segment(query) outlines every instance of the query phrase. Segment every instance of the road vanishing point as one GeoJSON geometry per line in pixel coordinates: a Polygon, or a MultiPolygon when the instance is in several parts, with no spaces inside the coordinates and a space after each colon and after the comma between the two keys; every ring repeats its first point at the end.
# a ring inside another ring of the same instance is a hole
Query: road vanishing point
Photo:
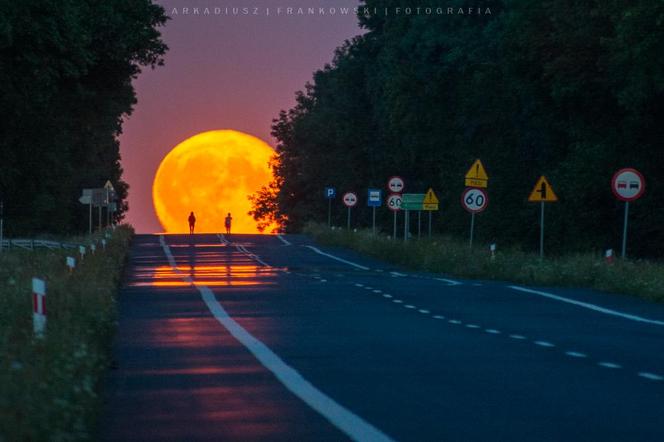
{"type": "Polygon", "coordinates": [[[348,250],[319,246],[303,235],[136,235],[119,299],[119,327],[114,346],[114,367],[106,381],[99,439],[114,441],[344,441],[664,441],[664,306],[629,297],[584,290],[527,287],[503,282],[459,280],[444,275],[407,271],[348,250]]]}

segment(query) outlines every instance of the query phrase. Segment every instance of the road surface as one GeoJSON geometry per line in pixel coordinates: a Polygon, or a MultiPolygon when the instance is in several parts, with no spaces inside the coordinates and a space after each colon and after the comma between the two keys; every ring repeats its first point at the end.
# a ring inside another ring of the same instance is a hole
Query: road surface
{"type": "Polygon", "coordinates": [[[440,275],[412,272],[344,250],[319,246],[302,236],[210,235],[140,235],[135,238],[124,285],[119,298],[119,329],[114,349],[116,368],[109,373],[100,428],[101,440],[225,440],[335,441],[340,440],[461,441],[595,441],[664,441],[664,306],[635,299],[583,290],[535,288],[497,282],[460,280],[440,275]]]}

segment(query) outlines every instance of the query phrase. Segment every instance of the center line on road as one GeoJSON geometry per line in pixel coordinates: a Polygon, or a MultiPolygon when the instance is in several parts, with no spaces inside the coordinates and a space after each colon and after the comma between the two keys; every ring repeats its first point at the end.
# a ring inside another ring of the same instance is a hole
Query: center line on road
{"type": "Polygon", "coordinates": [[[485,332],[491,334],[501,334],[501,331],[494,329],[485,329],[485,332]]]}
{"type": "Polygon", "coordinates": [[[466,324],[466,327],[472,329],[476,329],[480,328],[480,326],[475,324],[466,324]]]}
{"type": "Polygon", "coordinates": [[[389,294],[383,294],[383,297],[388,298],[392,298],[393,296],[389,294]]]}
{"type": "Polygon", "coordinates": [[[655,325],[664,326],[664,321],[654,320],[613,310],[589,303],[583,302],[549,293],[525,288],[517,286],[509,286],[509,288],[526,293],[534,294],[555,300],[575,305],[609,315],[616,316],[635,321],[647,323],[655,325]]]}
{"type": "Polygon", "coordinates": [[[519,340],[523,340],[528,339],[525,336],[516,334],[513,334],[509,335],[510,338],[519,340]]]}
{"type": "MultiPolygon", "coordinates": [[[[195,284],[200,293],[203,300],[216,320],[239,342],[290,391],[353,440],[358,441],[393,441],[390,437],[319,390],[292,367],[283,360],[266,345],[246,330],[229,315],[217,300],[214,294],[207,286],[195,284]]],[[[162,235],[160,235],[160,242],[170,265],[176,273],[181,273],[178,269],[174,258],[162,235]]]]}
{"type": "Polygon", "coordinates": [[[450,286],[462,285],[462,283],[461,282],[450,279],[444,278],[433,278],[436,280],[448,283],[450,286]]]}
{"type": "Polygon", "coordinates": [[[404,305],[405,308],[410,309],[415,309],[416,307],[416,306],[408,304],[404,305]]]}
{"type": "Polygon", "coordinates": [[[399,304],[401,304],[403,301],[399,299],[394,299],[392,302],[399,304]]]}
{"type": "Polygon", "coordinates": [[[382,290],[378,289],[373,290],[374,293],[382,293],[382,290]]]}
{"type": "Polygon", "coordinates": [[[647,379],[656,381],[660,381],[664,380],[664,377],[661,376],[656,374],[645,372],[641,372],[637,374],[642,377],[647,379]]]}
{"type": "Polygon", "coordinates": [[[555,347],[555,345],[549,342],[545,341],[536,341],[533,343],[539,346],[546,347],[555,347]]]}
{"type": "Polygon", "coordinates": [[[581,358],[585,358],[588,356],[585,354],[580,352],[570,351],[569,351],[565,353],[565,354],[571,357],[581,358]]]}
{"type": "Polygon", "coordinates": [[[610,362],[599,362],[598,365],[603,367],[606,368],[614,369],[618,369],[622,368],[622,366],[618,364],[610,362]]]}
{"type": "Polygon", "coordinates": [[[448,321],[449,323],[457,325],[462,323],[461,321],[452,319],[448,321]]]}
{"type": "Polygon", "coordinates": [[[419,312],[423,314],[428,314],[431,312],[428,310],[424,309],[420,309],[419,312]]]}
{"type": "Polygon", "coordinates": [[[306,247],[321,255],[325,256],[338,261],[354,267],[363,270],[370,270],[370,268],[350,261],[337,257],[328,253],[326,253],[317,248],[313,246],[308,245],[304,247],[306,247]]]}
{"type": "Polygon", "coordinates": [[[365,285],[358,283],[353,284],[357,287],[361,287],[360,288],[364,286],[365,285]]]}
{"type": "Polygon", "coordinates": [[[282,234],[276,234],[277,237],[284,245],[289,246],[292,244],[287,240],[286,240],[282,234]]]}
{"type": "Polygon", "coordinates": [[[445,319],[445,317],[441,315],[434,315],[433,318],[436,319],[440,319],[438,320],[445,319]]]}

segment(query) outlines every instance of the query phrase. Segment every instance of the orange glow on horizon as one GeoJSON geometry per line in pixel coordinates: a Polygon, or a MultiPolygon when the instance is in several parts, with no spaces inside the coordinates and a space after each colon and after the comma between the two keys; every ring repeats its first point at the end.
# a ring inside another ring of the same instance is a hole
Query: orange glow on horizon
{"type": "MultiPolygon", "coordinates": [[[[215,233],[224,231],[224,219],[229,211],[232,215],[232,233],[258,233],[255,221],[248,213],[252,207],[247,197],[269,183],[272,177],[268,163],[274,152],[268,144],[253,136],[233,130],[215,130],[198,134],[180,143],[165,156],[158,169],[153,182],[153,202],[156,214],[166,233],[188,233],[188,215],[192,210],[196,217],[195,233],[215,233]]],[[[277,226],[269,226],[265,232],[269,233],[277,226]]]]}

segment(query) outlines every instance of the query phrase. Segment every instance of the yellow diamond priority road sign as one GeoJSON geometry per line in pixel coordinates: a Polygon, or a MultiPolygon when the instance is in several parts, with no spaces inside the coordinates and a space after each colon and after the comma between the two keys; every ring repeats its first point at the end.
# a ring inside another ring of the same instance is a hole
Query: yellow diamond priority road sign
{"type": "Polygon", "coordinates": [[[465,185],[469,187],[482,188],[487,188],[488,184],[488,176],[484,167],[481,161],[477,159],[470,168],[465,176],[465,185]]]}
{"type": "Polygon", "coordinates": [[[527,201],[534,202],[554,202],[558,201],[558,198],[549,182],[548,181],[545,176],[541,176],[537,182],[530,195],[527,201]]]}
{"type": "Polygon", "coordinates": [[[428,211],[435,211],[439,210],[439,201],[433,190],[434,189],[429,188],[427,192],[423,201],[423,210],[428,211]]]}

